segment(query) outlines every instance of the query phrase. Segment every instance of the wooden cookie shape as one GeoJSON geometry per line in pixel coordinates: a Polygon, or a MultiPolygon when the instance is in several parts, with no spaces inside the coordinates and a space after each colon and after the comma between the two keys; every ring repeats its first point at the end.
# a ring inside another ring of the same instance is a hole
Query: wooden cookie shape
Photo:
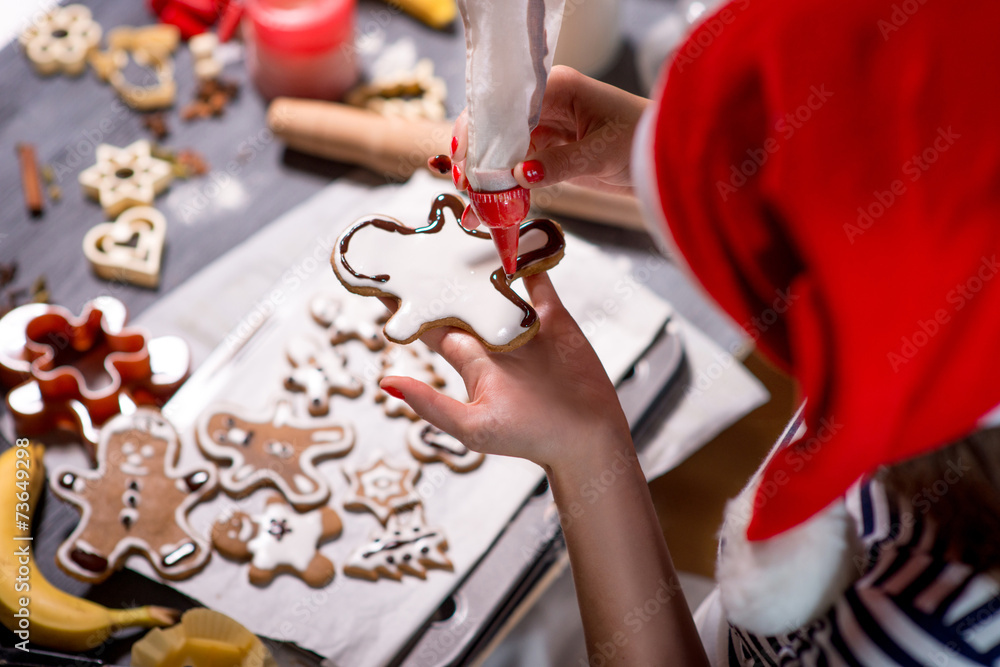
{"type": "Polygon", "coordinates": [[[379,452],[371,462],[363,466],[345,466],[344,473],[350,485],[350,490],[343,504],[346,509],[354,511],[368,511],[375,515],[382,524],[386,524],[391,514],[400,510],[422,502],[413,485],[420,476],[420,466],[409,462],[389,462],[379,452]]]}
{"type": "Polygon", "coordinates": [[[102,35],[101,26],[93,20],[91,12],[86,6],[79,4],[71,4],[63,7],[57,7],[40,19],[36,21],[20,35],[19,40],[34,68],[39,74],[48,75],[63,73],[75,76],[81,74],[85,67],[88,54],[98,46],[102,35]]]}
{"type": "Polygon", "coordinates": [[[173,25],[158,24],[140,27],[119,26],[108,33],[109,50],[103,52],[97,51],[91,53],[89,60],[101,80],[109,82],[123,100],[134,109],[146,111],[171,107],[176,97],[176,86],[172,56],[180,40],[180,31],[173,25]],[[141,86],[130,83],[123,72],[127,65],[130,57],[139,65],[151,68],[157,80],[152,85],[141,86]]]}
{"type": "Polygon", "coordinates": [[[362,295],[392,298],[400,305],[384,326],[385,336],[391,341],[403,344],[410,343],[428,329],[443,326],[458,326],[477,336],[491,351],[513,350],[533,337],[539,327],[537,312],[510,288],[513,280],[549,269],[559,262],[564,253],[565,241],[559,224],[547,219],[528,220],[520,225],[520,251],[514,276],[506,277],[488,231],[468,230],[459,223],[465,205],[458,196],[443,194],[434,199],[426,225],[415,229],[390,218],[371,216],[359,220],[340,236],[333,251],[331,262],[336,275],[349,291],[362,295]]]}
{"type": "Polygon", "coordinates": [[[146,206],[136,206],[126,210],[113,222],[102,223],[92,228],[84,235],[83,252],[97,275],[108,280],[120,280],[144,287],[155,288],[159,285],[161,261],[165,240],[167,223],[164,215],[154,208],[146,206]]]}
{"type": "Polygon", "coordinates": [[[217,520],[212,529],[212,544],[225,557],[250,562],[249,579],[256,586],[267,586],[279,573],[290,573],[301,578],[312,587],[324,587],[335,577],[335,567],[329,559],[318,552],[319,545],[339,536],[342,530],[340,516],[328,506],[300,514],[278,495],[269,497],[261,515],[253,516],[241,511],[226,513],[217,520]]]}
{"type": "Polygon", "coordinates": [[[315,296],[310,303],[310,313],[316,322],[327,328],[327,334],[332,345],[337,345],[352,339],[360,340],[370,351],[378,351],[384,348],[386,344],[381,325],[388,319],[389,314],[384,306],[379,301],[353,298],[342,294],[336,296],[324,294],[315,296]]]}
{"type": "Polygon", "coordinates": [[[169,185],[173,178],[173,170],[168,162],[152,156],[150,141],[139,140],[123,148],[101,143],[96,150],[96,163],[79,174],[79,181],[85,193],[100,203],[106,215],[113,218],[131,206],[151,205],[155,197],[169,185]]]}
{"type": "MultiPolygon", "coordinates": [[[[434,387],[440,388],[445,386],[445,380],[436,373],[433,363],[433,352],[421,342],[407,346],[389,344],[382,353],[381,363],[382,370],[378,378],[379,383],[386,376],[405,376],[413,378],[434,387]]],[[[378,389],[375,398],[376,402],[382,403],[385,414],[390,417],[404,417],[415,421],[420,418],[406,402],[378,389]]]]}
{"type": "Polygon", "coordinates": [[[484,454],[470,450],[457,439],[427,422],[421,421],[412,424],[407,433],[407,446],[412,455],[419,461],[426,463],[442,462],[456,473],[466,473],[478,468],[483,462],[485,458],[484,454]]]}
{"type": "Polygon", "coordinates": [[[93,451],[99,438],[96,428],[121,411],[123,400],[132,405],[161,406],[177,391],[190,372],[190,353],[185,341],[173,336],[150,339],[143,329],[126,327],[127,312],[121,301],[105,295],[85,304],[79,318],[60,306],[31,304],[14,309],[0,320],[0,378],[6,386],[17,385],[8,393],[6,401],[19,435],[42,436],[57,428],[76,432],[93,451]]]}
{"type": "Polygon", "coordinates": [[[100,582],[121,566],[130,553],[139,553],[149,561],[160,576],[167,579],[183,579],[199,571],[208,561],[211,551],[209,544],[191,528],[186,517],[191,509],[216,489],[215,469],[182,471],[177,468],[181,444],[173,427],[157,410],[140,408],[131,414],[116,416],[102,428],[95,469],[64,468],[54,472],[52,491],[81,510],[81,519],[76,528],[57,551],[57,563],[68,574],[83,581],[100,582]]]}
{"type": "Polygon", "coordinates": [[[354,443],[354,430],[349,424],[340,421],[296,416],[287,402],[279,401],[270,409],[270,415],[260,419],[261,411],[226,405],[212,406],[201,415],[197,427],[198,443],[205,455],[214,460],[229,462],[220,471],[220,485],[226,493],[234,497],[243,497],[259,487],[275,487],[299,511],[305,511],[326,503],[331,495],[331,486],[315,466],[320,460],[347,455],[354,443]]]}
{"type": "Polygon", "coordinates": [[[405,573],[425,580],[428,569],[453,570],[453,565],[444,553],[448,546],[446,538],[441,529],[426,526],[421,505],[410,510],[393,514],[384,528],[376,531],[372,534],[368,543],[362,545],[349,556],[343,568],[345,575],[374,581],[381,577],[399,581],[405,573]]]}
{"type": "Polygon", "coordinates": [[[408,118],[425,118],[431,120],[444,120],[446,116],[447,87],[443,79],[434,75],[433,60],[421,58],[411,70],[376,79],[369,83],[361,85],[348,93],[345,101],[351,105],[369,109],[386,116],[398,116],[408,118]]]}
{"type": "Polygon", "coordinates": [[[329,397],[334,394],[339,394],[353,398],[361,395],[363,391],[363,384],[347,370],[347,358],[338,350],[325,345],[309,336],[294,336],[289,340],[286,350],[287,357],[294,369],[285,377],[285,387],[291,391],[306,393],[308,412],[314,416],[326,415],[329,411],[329,397]]]}

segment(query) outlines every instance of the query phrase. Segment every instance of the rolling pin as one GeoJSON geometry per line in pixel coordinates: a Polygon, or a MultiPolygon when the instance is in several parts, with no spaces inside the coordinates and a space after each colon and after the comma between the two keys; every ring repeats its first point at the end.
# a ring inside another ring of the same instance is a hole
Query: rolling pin
{"type": "MultiPolygon", "coordinates": [[[[453,123],[415,118],[388,117],[371,111],[337,103],[291,98],[276,98],[268,109],[268,127],[292,149],[344,163],[362,166],[393,180],[405,180],[419,169],[426,168],[427,159],[433,155],[449,153],[453,123]]],[[[645,230],[637,200],[631,196],[607,193],[569,184],[558,184],[532,190],[532,205],[549,215],[570,217],[623,228],[645,230]]]]}

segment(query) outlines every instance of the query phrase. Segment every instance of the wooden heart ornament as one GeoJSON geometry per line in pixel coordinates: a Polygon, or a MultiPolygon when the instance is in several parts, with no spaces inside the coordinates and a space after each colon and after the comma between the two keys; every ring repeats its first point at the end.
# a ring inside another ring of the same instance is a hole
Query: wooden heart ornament
{"type": "Polygon", "coordinates": [[[156,209],[146,206],[128,208],[113,222],[102,223],[90,229],[84,237],[83,250],[86,257],[99,277],[109,280],[120,280],[144,287],[155,288],[159,284],[161,261],[167,226],[165,217],[156,209]]]}

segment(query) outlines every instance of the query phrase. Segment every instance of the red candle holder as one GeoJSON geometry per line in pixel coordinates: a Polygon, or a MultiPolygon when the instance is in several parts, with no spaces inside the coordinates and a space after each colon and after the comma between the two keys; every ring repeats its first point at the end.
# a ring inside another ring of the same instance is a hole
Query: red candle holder
{"type": "Polygon", "coordinates": [[[354,45],[354,32],[356,0],[247,0],[241,24],[246,47],[246,60],[250,75],[260,93],[268,99],[284,96],[331,100],[339,99],[356,83],[358,76],[358,62],[354,45]]]}

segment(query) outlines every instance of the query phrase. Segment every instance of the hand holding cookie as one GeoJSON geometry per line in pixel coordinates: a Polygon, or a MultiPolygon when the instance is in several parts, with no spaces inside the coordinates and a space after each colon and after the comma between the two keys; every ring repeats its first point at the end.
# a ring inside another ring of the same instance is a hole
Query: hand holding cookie
{"type": "Polygon", "coordinates": [[[421,337],[462,375],[471,402],[464,404],[410,377],[391,376],[383,379],[380,386],[391,394],[398,394],[424,419],[450,434],[474,451],[526,458],[547,468],[567,465],[586,457],[585,447],[602,447],[608,442],[630,442],[629,428],[614,388],[599,359],[574,320],[564,308],[547,275],[539,274],[524,279],[541,324],[538,334],[521,348],[501,354],[492,353],[474,337],[456,329],[433,329],[421,337]]]}

